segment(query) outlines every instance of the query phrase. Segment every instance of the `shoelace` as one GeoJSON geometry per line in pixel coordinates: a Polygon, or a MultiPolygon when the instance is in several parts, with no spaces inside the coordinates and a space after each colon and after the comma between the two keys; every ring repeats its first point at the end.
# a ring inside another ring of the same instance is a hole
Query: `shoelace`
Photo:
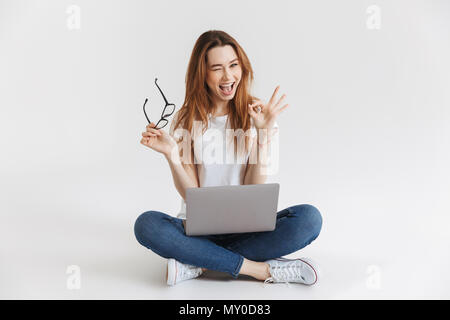
{"type": "Polygon", "coordinates": [[[305,280],[301,274],[301,270],[302,266],[297,264],[295,260],[290,262],[286,262],[281,265],[276,265],[270,268],[272,276],[264,281],[264,284],[273,282],[277,281],[278,282],[284,282],[289,288],[289,281],[293,281],[295,279],[302,278],[300,279],[305,280]]]}

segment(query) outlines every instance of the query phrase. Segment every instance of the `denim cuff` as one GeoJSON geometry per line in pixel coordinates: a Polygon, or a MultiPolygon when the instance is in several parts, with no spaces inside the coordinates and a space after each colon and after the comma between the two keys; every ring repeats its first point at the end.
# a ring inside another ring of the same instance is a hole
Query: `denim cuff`
{"type": "Polygon", "coordinates": [[[241,268],[244,260],[244,257],[241,255],[239,255],[239,260],[237,265],[234,271],[231,275],[235,278],[237,278],[239,274],[241,268]]]}

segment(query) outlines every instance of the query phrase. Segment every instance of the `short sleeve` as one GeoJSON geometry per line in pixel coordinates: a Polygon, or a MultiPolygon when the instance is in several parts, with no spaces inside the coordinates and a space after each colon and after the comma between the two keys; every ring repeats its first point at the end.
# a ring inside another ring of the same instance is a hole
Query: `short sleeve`
{"type": "Polygon", "coordinates": [[[175,128],[175,124],[176,125],[180,115],[179,112],[180,111],[177,111],[174,116],[171,122],[170,126],[169,133],[175,140],[179,145],[186,137],[185,131],[183,128],[183,121],[181,122],[177,128],[175,128]]]}

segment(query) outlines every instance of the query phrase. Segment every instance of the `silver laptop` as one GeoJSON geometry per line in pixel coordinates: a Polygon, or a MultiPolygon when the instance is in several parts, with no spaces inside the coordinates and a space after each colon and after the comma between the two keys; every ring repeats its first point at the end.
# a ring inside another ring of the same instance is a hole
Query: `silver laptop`
{"type": "Polygon", "coordinates": [[[202,235],[236,233],[270,231],[275,229],[279,190],[279,183],[271,183],[269,184],[240,185],[191,188],[186,189],[186,236],[202,235]]]}

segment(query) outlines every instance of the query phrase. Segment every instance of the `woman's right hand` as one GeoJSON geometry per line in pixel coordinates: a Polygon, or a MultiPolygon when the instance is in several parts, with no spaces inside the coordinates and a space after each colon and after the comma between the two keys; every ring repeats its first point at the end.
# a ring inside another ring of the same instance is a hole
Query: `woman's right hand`
{"type": "Polygon", "coordinates": [[[143,138],[141,139],[140,143],[156,151],[161,153],[166,156],[169,156],[172,152],[173,148],[177,147],[177,144],[173,137],[163,130],[161,129],[154,129],[155,125],[153,122],[146,126],[146,131],[142,133],[143,138]]]}

